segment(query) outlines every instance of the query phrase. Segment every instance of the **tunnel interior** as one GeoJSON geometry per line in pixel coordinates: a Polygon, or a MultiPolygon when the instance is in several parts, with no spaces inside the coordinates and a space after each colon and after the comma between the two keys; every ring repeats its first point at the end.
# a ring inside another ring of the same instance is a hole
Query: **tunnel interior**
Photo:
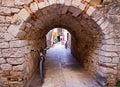
{"type": "MultiPolygon", "coordinates": [[[[38,49],[41,47],[46,48],[46,34],[51,30],[54,28],[63,28],[70,32],[71,36],[71,52],[74,57],[79,61],[81,66],[85,68],[84,69],[88,70],[91,74],[95,74],[98,66],[97,66],[96,62],[98,59],[96,49],[99,49],[102,36],[101,30],[99,26],[86,14],[81,14],[80,16],[76,17],[73,16],[72,13],[73,10],[81,11],[81,10],[71,6],[70,8],[69,6],[57,5],[56,4],[54,5],[49,6],[37,11],[27,22],[26,20],[26,26],[24,30],[27,33],[25,37],[25,40],[27,40],[29,44],[28,48],[33,49],[38,49]],[[64,7],[69,8],[66,13],[67,14],[58,14],[59,10],[64,7]],[[96,55],[94,58],[93,55],[96,55]]],[[[39,64],[39,62],[37,58],[35,58],[40,56],[36,53],[30,52],[26,54],[26,59],[28,59],[26,65],[27,63],[27,68],[28,68],[26,72],[27,72],[26,76],[27,80],[26,81],[30,79],[32,75],[37,68],[39,64]]]]}

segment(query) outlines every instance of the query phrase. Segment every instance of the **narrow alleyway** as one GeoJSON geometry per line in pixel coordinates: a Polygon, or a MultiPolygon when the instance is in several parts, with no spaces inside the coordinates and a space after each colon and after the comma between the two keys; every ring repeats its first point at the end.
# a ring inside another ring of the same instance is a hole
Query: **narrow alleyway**
{"type": "MultiPolygon", "coordinates": [[[[55,45],[52,49],[51,47],[47,52],[46,58],[45,71],[45,79],[44,83],[42,87],[100,87],[92,77],[81,67],[80,66],[80,65],[71,54],[69,49],[65,49],[63,45],[59,44],[55,45]]],[[[40,87],[40,84],[39,73],[35,75],[32,80],[29,87],[40,87]]]]}

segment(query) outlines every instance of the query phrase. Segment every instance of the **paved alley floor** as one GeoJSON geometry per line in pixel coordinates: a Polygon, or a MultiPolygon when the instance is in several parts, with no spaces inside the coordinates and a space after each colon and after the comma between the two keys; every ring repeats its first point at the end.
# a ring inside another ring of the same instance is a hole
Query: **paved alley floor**
{"type": "MultiPolygon", "coordinates": [[[[100,87],[96,82],[91,76],[91,75],[87,73],[84,69],[80,67],[80,65],[71,54],[69,49],[65,49],[63,45],[59,44],[55,45],[52,49],[51,47],[47,52],[45,66],[45,74],[44,85],[43,83],[42,87],[100,87]]],[[[33,78],[29,87],[40,87],[40,83],[39,74],[38,72],[33,78]]]]}

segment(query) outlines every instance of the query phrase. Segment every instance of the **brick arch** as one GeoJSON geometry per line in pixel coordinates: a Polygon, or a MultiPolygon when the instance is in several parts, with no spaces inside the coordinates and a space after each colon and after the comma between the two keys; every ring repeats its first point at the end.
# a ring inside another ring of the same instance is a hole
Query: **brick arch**
{"type": "MultiPolygon", "coordinates": [[[[86,10],[86,14],[84,14],[85,12],[83,11],[87,3],[84,4],[82,3],[78,0],[73,0],[73,2],[72,2],[68,0],[64,2],[54,2],[57,0],[53,0],[53,2],[35,2],[30,3],[28,6],[26,5],[21,9],[19,13],[14,15],[10,25],[7,31],[11,36],[12,34],[12,40],[8,43],[10,44],[10,48],[8,49],[3,49],[2,52],[3,57],[7,59],[5,60],[11,65],[7,65],[10,67],[13,66],[13,71],[10,71],[10,75],[13,75],[14,77],[14,71],[20,71],[22,72],[17,72],[18,76],[17,78],[21,79],[22,77],[23,81],[24,82],[28,82],[32,75],[32,73],[35,71],[33,70],[37,65],[36,61],[38,60],[32,60],[34,59],[38,56],[36,53],[36,55],[30,52],[30,50],[34,48],[35,49],[39,48],[39,46],[41,46],[45,45],[44,39],[46,38],[44,38],[38,41],[42,41],[44,42],[39,45],[35,45],[39,43],[40,42],[37,42],[38,38],[34,37],[34,35],[38,35],[38,36],[42,37],[38,34],[36,34],[36,32],[40,31],[40,26],[37,26],[39,24],[33,25],[31,24],[36,24],[33,22],[37,21],[38,18],[41,18],[41,21],[49,12],[45,10],[50,9],[46,7],[52,6],[53,9],[50,15],[55,12],[55,16],[56,14],[58,15],[62,13],[60,12],[59,14],[60,9],[59,11],[55,10],[57,8],[61,9],[62,8],[63,14],[61,15],[64,15],[69,18],[71,17],[78,21],[82,18],[84,21],[82,21],[80,25],[83,26],[79,28],[86,34],[82,36],[84,36],[89,33],[90,34],[94,35],[95,33],[92,31],[91,30],[95,28],[98,28],[95,30],[100,30],[101,34],[100,36],[104,36],[100,39],[94,38],[96,39],[101,41],[101,42],[96,50],[91,50],[90,53],[91,54],[85,62],[93,62],[86,66],[88,70],[90,70],[94,70],[90,72],[95,72],[97,79],[101,79],[101,78],[106,81],[106,78],[108,78],[106,83],[109,83],[109,78],[107,77],[110,77],[110,80],[115,81],[116,79],[115,75],[116,77],[117,70],[116,68],[118,63],[115,63],[115,61],[113,58],[119,59],[118,58],[119,50],[112,39],[114,38],[115,34],[111,34],[113,27],[110,21],[105,16],[101,15],[99,15],[98,10],[94,10],[97,8],[93,7],[89,7],[89,8],[90,9],[86,10]],[[39,30],[37,31],[33,30],[36,29],[30,26],[36,26],[36,28],[39,30]],[[8,52],[11,51],[11,53],[7,55],[4,54],[7,52],[8,52]],[[13,61],[17,59],[15,58],[18,58],[17,63],[13,61]],[[30,36],[28,35],[33,35],[31,38],[26,38],[30,36]],[[42,14],[38,13],[43,9],[42,14]],[[86,23],[87,20],[87,24],[88,25],[84,26],[86,23]],[[33,38],[36,40],[29,40],[33,38]],[[23,69],[19,67],[22,67],[25,66],[23,69]],[[32,66],[30,66],[34,64],[36,64],[36,65],[32,66]],[[92,66],[95,69],[91,69],[92,66]],[[60,6],[61,3],[63,7],[60,6]],[[15,66],[13,65],[17,65],[17,67],[15,66]],[[90,68],[88,69],[88,65],[90,68]],[[111,29],[111,31],[108,30],[111,29]],[[95,59],[94,61],[92,60],[95,59]],[[20,70],[17,69],[22,69],[20,70]],[[65,5],[65,9],[64,7],[65,5]],[[70,9],[71,7],[71,11],[70,9]],[[89,26],[89,30],[88,28],[89,26]],[[110,41],[109,39],[110,37],[110,41]],[[94,66],[95,64],[95,68],[94,66]],[[20,74],[20,78],[19,76],[20,74]]],[[[69,23],[69,27],[61,25],[55,25],[54,23],[54,27],[63,27],[67,29],[71,29],[72,31],[68,30],[74,35],[72,36],[77,35],[79,36],[75,36],[78,37],[80,36],[78,34],[79,32],[76,33],[72,27],[71,25],[71,28],[69,23]]],[[[74,54],[77,56],[77,59],[80,55],[73,53],[74,54]]],[[[20,83],[18,85],[24,85],[26,84],[20,83]]],[[[9,77],[9,80],[12,80],[12,77],[9,77]]],[[[100,82],[100,83],[104,85],[104,82],[100,82]]],[[[78,38],[79,39],[82,41],[84,39],[78,38]]],[[[10,83],[6,85],[10,85],[13,83],[10,83]]],[[[50,30],[52,27],[49,30],[48,28],[46,32],[50,30]]],[[[44,21],[40,22],[44,24],[44,21]]],[[[90,36],[91,38],[95,36],[90,36]]],[[[48,27],[44,27],[45,29],[48,27]]],[[[43,33],[45,33],[44,32],[40,32],[43,33]]],[[[42,31],[42,27],[41,30],[42,31]]]]}

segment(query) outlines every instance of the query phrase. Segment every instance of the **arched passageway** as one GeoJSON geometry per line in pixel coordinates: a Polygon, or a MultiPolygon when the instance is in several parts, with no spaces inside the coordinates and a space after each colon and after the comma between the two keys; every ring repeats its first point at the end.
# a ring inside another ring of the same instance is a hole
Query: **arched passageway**
{"type": "MultiPolygon", "coordinates": [[[[82,12],[81,10],[76,8],[72,6],[68,6],[57,4],[49,6],[37,11],[35,14],[38,14],[35,16],[34,14],[33,17],[29,20],[28,20],[26,24],[28,25],[32,25],[29,27],[29,26],[25,28],[25,30],[27,33],[25,37],[28,42],[32,42],[31,45],[32,45],[32,49],[39,49],[41,46],[45,48],[46,46],[46,37],[45,37],[48,32],[52,29],[58,27],[64,28],[67,30],[71,33],[71,51],[72,53],[80,63],[81,65],[82,66],[92,74],[95,75],[96,73],[95,69],[97,69],[97,64],[96,61],[98,60],[92,57],[93,54],[97,55],[95,52],[98,47],[99,49],[99,45],[101,44],[102,33],[100,27],[86,14],[78,15],[80,16],[76,17],[74,16],[80,13],[78,12],[82,12]],[[72,13],[75,12],[74,14],[72,13]],[[63,9],[65,10],[62,10],[63,9]]],[[[35,55],[34,53],[33,55],[35,55]]],[[[32,72],[31,70],[30,72],[32,72]]]]}
{"type": "MultiPolygon", "coordinates": [[[[72,55],[69,48],[64,48],[66,47],[62,44],[64,43],[59,42],[55,44],[53,45],[55,46],[53,46],[47,51],[46,56],[45,66],[44,73],[45,74],[44,83],[43,82],[42,87],[49,87],[47,86],[52,87],[80,87],[78,86],[84,87],[88,87],[88,83],[89,85],[89,87],[101,87],[89,73],[85,70],[84,69],[79,63],[72,55]]],[[[29,83],[29,87],[40,87],[41,83],[40,82],[40,77],[39,72],[36,72],[29,83]]]]}
{"type": "MultiPolygon", "coordinates": [[[[8,26],[7,25],[7,30],[2,30],[4,38],[0,39],[2,40],[0,44],[0,56],[2,61],[0,64],[0,71],[1,69],[0,75],[1,79],[0,83],[5,87],[10,86],[10,87],[17,86],[25,86],[27,82],[28,83],[36,69],[37,69],[39,62],[37,58],[40,56],[36,53],[31,52],[31,49],[38,49],[41,47],[46,47],[46,34],[52,29],[57,27],[61,27],[67,29],[71,34],[72,35],[71,40],[72,40],[71,45],[71,52],[84,68],[85,69],[94,76],[99,83],[103,85],[115,85],[116,81],[120,78],[115,76],[120,74],[118,73],[119,67],[119,37],[117,29],[118,29],[117,24],[111,23],[114,21],[115,23],[119,23],[119,20],[115,21],[114,18],[113,14],[117,16],[117,13],[112,10],[111,12],[111,9],[116,8],[116,11],[119,13],[118,7],[117,9],[116,6],[109,7],[112,5],[106,6],[105,10],[104,8],[97,8],[101,10],[97,11],[95,7],[89,6],[87,2],[82,3],[81,1],[77,1],[80,3],[73,2],[78,0],[69,1],[65,1],[65,4],[60,4],[57,2],[53,4],[52,2],[47,3],[47,1],[42,2],[33,2],[29,4],[30,6],[25,5],[21,7],[19,7],[20,9],[16,14],[13,10],[10,15],[13,15],[12,20],[8,26]],[[110,19],[106,17],[106,14],[109,15],[110,19]],[[110,12],[108,10],[110,7],[110,12]],[[98,13],[101,12],[101,14],[98,13]],[[84,9],[87,8],[89,9],[84,9]],[[10,68],[5,68],[8,67],[10,68]]],[[[3,11],[1,12],[9,16],[9,12],[7,13],[3,11]]],[[[6,9],[8,8],[3,8],[6,9]]]]}

